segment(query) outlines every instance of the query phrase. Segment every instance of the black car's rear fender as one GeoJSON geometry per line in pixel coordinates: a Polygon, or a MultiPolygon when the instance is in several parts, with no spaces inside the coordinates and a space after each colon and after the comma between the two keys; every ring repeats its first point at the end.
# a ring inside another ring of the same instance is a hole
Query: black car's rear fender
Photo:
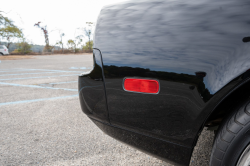
{"type": "Polygon", "coordinates": [[[93,52],[93,62],[94,62],[92,70],[86,73],[82,73],[80,77],[78,82],[79,96],[81,107],[85,114],[86,114],[90,117],[106,123],[109,123],[108,113],[106,100],[105,87],[104,79],[103,74],[102,58],[101,53],[99,50],[95,49],[93,52]]]}
{"type": "MultiPolygon", "coordinates": [[[[97,22],[94,40],[94,46],[102,51],[103,65],[103,75],[105,79],[105,83],[108,111],[106,106],[102,115],[97,111],[97,116],[88,112],[91,117],[103,121],[104,118],[109,125],[152,138],[156,140],[163,140],[168,143],[192,149],[196,141],[198,134],[209,116],[224,98],[250,76],[245,74],[250,67],[250,44],[248,38],[250,34],[250,2],[242,0],[237,1],[225,0],[220,1],[214,0],[195,1],[191,0],[184,1],[146,0],[138,0],[115,5],[106,6],[101,12],[97,22]],[[160,83],[160,91],[158,95],[128,92],[123,90],[123,81],[125,77],[158,79],[160,83]]],[[[189,163],[178,158],[175,161],[172,156],[165,158],[177,163],[186,165],[189,163]]],[[[176,156],[183,152],[168,148],[165,152],[175,151],[176,156]]],[[[191,155],[190,151],[186,150],[184,155],[191,155]]],[[[102,103],[103,109],[105,104],[104,99],[102,103]]],[[[134,141],[140,138],[134,136],[134,141]]],[[[104,98],[105,90],[102,90],[104,98]]],[[[152,151],[151,148],[145,151],[152,151]]],[[[116,134],[111,136],[118,137],[116,134]]]]}

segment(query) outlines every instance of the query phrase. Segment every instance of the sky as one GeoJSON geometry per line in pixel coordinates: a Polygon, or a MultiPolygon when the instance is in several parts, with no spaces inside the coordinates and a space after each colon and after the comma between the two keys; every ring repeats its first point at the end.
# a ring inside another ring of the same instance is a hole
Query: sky
{"type": "MultiPolygon", "coordinates": [[[[38,27],[34,27],[34,24],[41,21],[41,26],[47,25],[47,27],[49,34],[49,41],[52,46],[60,39],[60,32],[65,33],[65,37],[62,39],[65,45],[68,39],[74,39],[78,35],[83,34],[81,30],[76,28],[81,28],[86,27],[86,22],[96,22],[97,18],[102,7],[110,4],[122,2],[127,0],[62,0],[43,0],[39,1],[35,0],[6,0],[1,2],[0,11],[4,11],[3,15],[13,20],[15,25],[22,29],[25,37],[27,41],[33,44],[45,45],[45,41],[43,33],[38,27]]],[[[82,40],[87,41],[86,37],[82,40]]]]}

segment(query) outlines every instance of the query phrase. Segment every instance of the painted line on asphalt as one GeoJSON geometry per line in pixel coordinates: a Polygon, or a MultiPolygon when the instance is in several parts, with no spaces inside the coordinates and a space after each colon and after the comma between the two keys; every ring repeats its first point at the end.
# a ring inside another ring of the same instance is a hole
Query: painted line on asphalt
{"type": "Polygon", "coordinates": [[[61,72],[83,72],[81,71],[71,71],[65,70],[67,71],[63,70],[59,70],[47,69],[22,69],[21,67],[21,70],[27,70],[40,71],[48,71],[61,72]]]}
{"type": "Polygon", "coordinates": [[[80,69],[84,70],[89,69],[93,69],[93,67],[71,67],[68,69],[80,69]]]}
{"type": "Polygon", "coordinates": [[[79,81],[69,81],[67,82],[58,82],[48,83],[51,84],[61,84],[74,83],[79,81]]]}
{"type": "Polygon", "coordinates": [[[16,84],[10,83],[0,82],[0,85],[7,85],[21,87],[37,88],[44,89],[48,89],[59,90],[74,91],[78,91],[78,89],[74,89],[60,88],[48,87],[44,86],[46,87],[42,86],[34,85],[30,85],[16,84]]]}
{"type": "Polygon", "coordinates": [[[8,70],[9,71],[5,70],[3,71],[1,70],[0,72],[16,72],[14,71],[10,70],[12,71],[8,70]]]}
{"type": "MultiPolygon", "coordinates": [[[[84,87],[80,90],[79,90],[77,95],[66,96],[58,97],[49,98],[37,99],[30,100],[18,101],[12,102],[0,103],[0,106],[4,106],[8,105],[19,104],[27,103],[36,102],[50,100],[62,99],[69,98],[79,97],[79,93],[85,88],[91,88],[103,86],[104,85],[100,85],[98,86],[86,86],[84,87]]],[[[101,88],[100,90],[102,90],[101,88]]]]}
{"type": "Polygon", "coordinates": [[[81,71],[64,70],[60,70],[46,69],[27,69],[19,68],[15,68],[13,69],[0,69],[0,72],[7,72],[22,71],[43,71],[58,72],[83,72],[81,71]]]}
{"type": "Polygon", "coordinates": [[[18,101],[12,102],[0,103],[0,106],[4,106],[8,105],[19,104],[27,103],[36,102],[42,101],[53,100],[61,99],[70,98],[78,97],[78,95],[72,95],[70,96],[63,96],[59,97],[47,98],[38,99],[28,100],[18,101]]]}
{"type": "Polygon", "coordinates": [[[61,77],[65,77],[69,76],[67,77],[72,76],[79,76],[79,74],[75,74],[73,75],[66,75],[52,76],[46,76],[36,77],[32,77],[18,78],[3,79],[0,79],[0,81],[15,80],[29,79],[42,78],[48,78],[61,77]]]}
{"type": "MultiPolygon", "coordinates": [[[[14,70],[18,70],[17,68],[11,68],[9,69],[0,69],[0,71],[5,71],[14,70]]],[[[19,69],[19,71],[20,70],[22,69],[19,69]]]]}
{"type": "Polygon", "coordinates": [[[61,72],[43,72],[41,73],[26,73],[12,74],[4,74],[0,75],[1,76],[6,76],[19,75],[27,75],[38,74],[36,75],[42,74],[55,73],[63,73],[61,72]]]}
{"type": "Polygon", "coordinates": [[[10,72],[23,71],[34,71],[37,69],[1,69],[0,72],[10,72]]]}

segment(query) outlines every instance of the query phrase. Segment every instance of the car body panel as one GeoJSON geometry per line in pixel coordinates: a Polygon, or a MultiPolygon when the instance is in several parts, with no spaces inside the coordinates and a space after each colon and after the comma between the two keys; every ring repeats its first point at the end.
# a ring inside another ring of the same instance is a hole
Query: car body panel
{"type": "Polygon", "coordinates": [[[0,53],[2,53],[4,55],[9,55],[8,48],[4,45],[0,45],[0,53]]]}
{"type": "MultiPolygon", "coordinates": [[[[94,39],[94,47],[101,51],[105,84],[105,92],[107,99],[108,114],[110,125],[155,139],[155,141],[160,140],[190,149],[194,147],[199,133],[208,117],[222,100],[250,76],[244,73],[250,68],[250,44],[247,39],[250,35],[250,2],[241,0],[237,1],[227,0],[218,1],[212,0],[189,0],[185,1],[157,0],[153,1],[147,0],[125,2],[104,7],[101,12],[97,22],[94,39]],[[156,79],[160,81],[160,91],[158,95],[128,92],[123,90],[123,81],[125,77],[156,79]]],[[[167,161],[188,166],[188,162],[165,156],[167,161]]],[[[177,159],[178,153],[187,153],[191,158],[190,152],[169,148],[165,153],[174,151],[177,159]]]]}
{"type": "Polygon", "coordinates": [[[109,123],[108,113],[107,108],[106,101],[106,97],[104,87],[105,87],[103,79],[103,71],[101,55],[100,51],[96,50],[94,50],[93,55],[93,59],[94,65],[93,63],[93,68],[90,72],[80,74],[83,75],[79,77],[79,95],[82,111],[83,109],[84,113],[88,115],[88,116],[103,122],[109,123]]]}
{"type": "Polygon", "coordinates": [[[95,120],[91,120],[104,132],[110,136],[133,147],[138,149],[143,152],[151,155],[176,165],[188,165],[189,163],[190,157],[192,153],[192,148],[187,147],[176,144],[171,143],[164,140],[157,139],[152,137],[143,135],[136,132],[134,132],[108,124],[95,120]]]}

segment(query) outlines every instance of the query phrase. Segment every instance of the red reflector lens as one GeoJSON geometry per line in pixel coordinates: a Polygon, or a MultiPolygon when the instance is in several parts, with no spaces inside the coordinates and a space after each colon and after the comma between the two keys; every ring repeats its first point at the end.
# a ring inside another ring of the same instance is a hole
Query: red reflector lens
{"type": "Polygon", "coordinates": [[[137,92],[144,93],[151,93],[155,94],[159,92],[159,82],[157,80],[141,79],[126,78],[124,81],[124,89],[127,91],[137,92]]]}

